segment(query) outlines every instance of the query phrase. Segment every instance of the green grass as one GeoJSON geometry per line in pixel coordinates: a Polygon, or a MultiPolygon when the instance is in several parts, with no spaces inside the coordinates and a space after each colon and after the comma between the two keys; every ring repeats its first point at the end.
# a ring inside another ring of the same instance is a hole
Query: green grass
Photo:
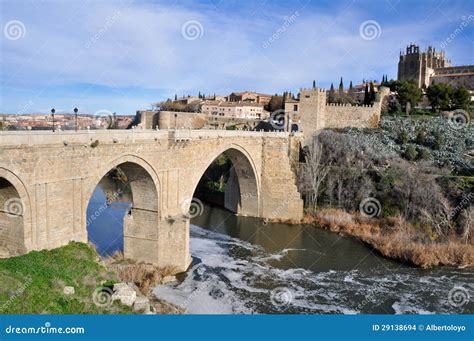
{"type": "Polygon", "coordinates": [[[92,299],[94,291],[98,288],[111,283],[118,282],[116,275],[108,271],[97,262],[98,256],[94,249],[83,243],[72,242],[66,246],[52,250],[34,251],[22,256],[0,260],[0,314],[88,314],[131,313],[131,309],[116,303],[110,307],[100,307],[95,305],[92,299]],[[74,286],[75,294],[66,296],[63,292],[64,286],[74,286]]]}

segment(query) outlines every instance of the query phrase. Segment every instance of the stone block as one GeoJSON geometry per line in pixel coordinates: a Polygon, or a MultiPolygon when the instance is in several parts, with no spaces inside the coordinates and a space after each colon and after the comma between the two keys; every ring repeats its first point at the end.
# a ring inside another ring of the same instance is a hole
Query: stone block
{"type": "Polygon", "coordinates": [[[146,297],[137,297],[133,305],[133,310],[136,311],[140,311],[146,313],[150,312],[150,302],[148,298],[146,297]]]}
{"type": "Polygon", "coordinates": [[[137,297],[136,291],[130,288],[125,288],[116,292],[112,295],[112,299],[113,301],[118,300],[123,304],[128,306],[132,306],[134,303],[137,297]]]}
{"type": "Polygon", "coordinates": [[[71,295],[75,294],[75,288],[71,286],[65,286],[63,290],[63,293],[66,295],[71,295]]]}

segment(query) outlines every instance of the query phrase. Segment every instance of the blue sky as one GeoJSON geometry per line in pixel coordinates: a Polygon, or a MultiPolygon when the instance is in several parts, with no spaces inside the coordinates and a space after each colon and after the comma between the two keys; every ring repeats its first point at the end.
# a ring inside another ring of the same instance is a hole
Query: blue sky
{"type": "Polygon", "coordinates": [[[269,93],[288,91],[297,92],[299,88],[310,86],[314,78],[319,86],[328,87],[331,82],[337,84],[342,75],[347,85],[350,79],[357,85],[364,79],[381,79],[382,73],[396,79],[399,51],[412,41],[424,47],[430,44],[439,49],[443,46],[455,65],[474,64],[474,0],[432,0],[407,1],[397,0],[359,1],[348,0],[336,1],[233,1],[218,0],[196,1],[112,1],[102,0],[90,1],[0,0],[0,16],[2,28],[0,51],[0,74],[1,82],[0,113],[46,113],[54,106],[58,112],[70,112],[75,106],[83,113],[92,114],[99,110],[107,110],[121,114],[134,114],[136,110],[149,108],[151,103],[170,97],[193,94],[200,91],[206,94],[227,94],[232,91],[252,90],[269,93]],[[455,37],[446,43],[446,39],[453,33],[455,37]]]}

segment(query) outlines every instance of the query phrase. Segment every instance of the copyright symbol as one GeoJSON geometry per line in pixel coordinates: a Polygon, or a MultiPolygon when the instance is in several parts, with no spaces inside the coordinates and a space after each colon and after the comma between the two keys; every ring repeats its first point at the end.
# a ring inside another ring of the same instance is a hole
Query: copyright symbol
{"type": "Polygon", "coordinates": [[[418,328],[419,331],[423,331],[424,330],[424,326],[423,325],[419,325],[418,328]]]}

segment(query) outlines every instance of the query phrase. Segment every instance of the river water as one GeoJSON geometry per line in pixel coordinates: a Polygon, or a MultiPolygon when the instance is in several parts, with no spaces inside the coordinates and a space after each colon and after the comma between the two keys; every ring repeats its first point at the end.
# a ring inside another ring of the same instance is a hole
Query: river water
{"type": "MultiPolygon", "coordinates": [[[[246,217],[238,217],[223,209],[205,206],[201,215],[193,219],[190,231],[193,262],[187,273],[178,276],[180,282],[157,286],[154,291],[157,297],[185,308],[188,313],[206,314],[263,313],[378,313],[383,314],[406,313],[474,313],[474,270],[440,267],[430,270],[419,269],[380,257],[368,247],[355,239],[341,236],[313,226],[304,225],[264,224],[258,219],[246,217]]],[[[101,254],[110,254],[123,247],[123,223],[121,219],[128,209],[125,205],[110,205],[89,227],[89,234],[96,244],[101,254]]],[[[98,188],[89,207],[88,217],[96,211],[105,197],[102,190],[98,188]]]]}

